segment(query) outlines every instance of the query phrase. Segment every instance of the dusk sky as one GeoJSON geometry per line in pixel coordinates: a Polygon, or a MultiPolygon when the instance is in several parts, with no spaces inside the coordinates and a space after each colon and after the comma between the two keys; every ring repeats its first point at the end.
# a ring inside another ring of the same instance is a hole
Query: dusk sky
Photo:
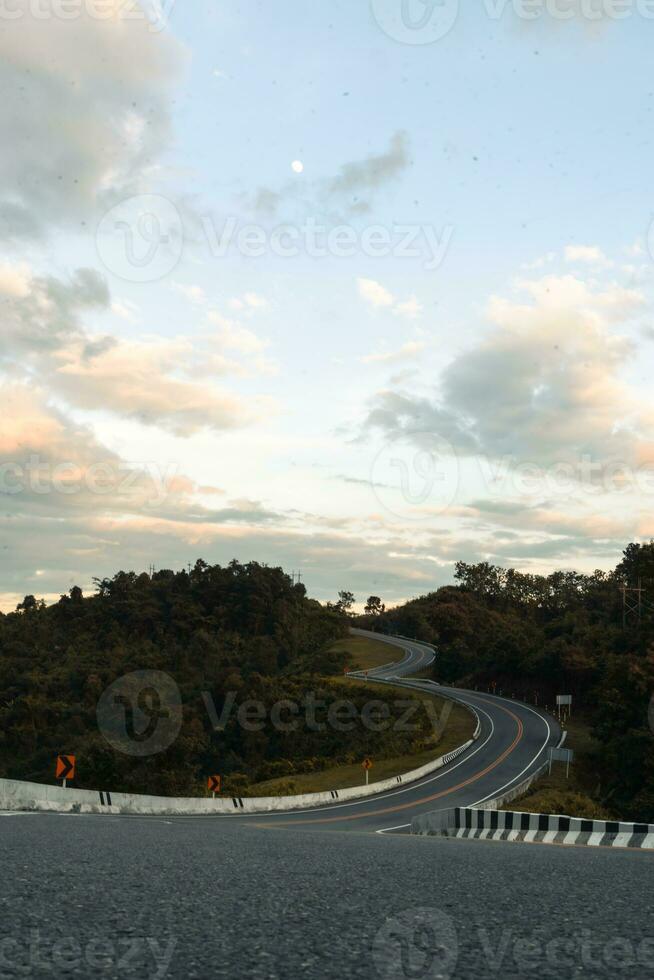
{"type": "Polygon", "coordinates": [[[10,610],[29,592],[49,599],[122,569],[181,568],[191,561],[255,560],[300,571],[310,594],[324,601],[347,587],[361,600],[374,593],[391,604],[451,582],[455,560],[486,560],[534,572],[614,566],[627,542],[654,537],[653,282],[654,218],[651,57],[654,4],[600,2],[546,3],[533,21],[518,3],[426,3],[421,0],[307,0],[125,4],[116,0],[70,2],[73,15],[38,17],[38,3],[22,0],[2,9],[0,121],[9,137],[0,154],[0,374],[3,392],[0,456],[2,507],[0,608],[10,610]]]}

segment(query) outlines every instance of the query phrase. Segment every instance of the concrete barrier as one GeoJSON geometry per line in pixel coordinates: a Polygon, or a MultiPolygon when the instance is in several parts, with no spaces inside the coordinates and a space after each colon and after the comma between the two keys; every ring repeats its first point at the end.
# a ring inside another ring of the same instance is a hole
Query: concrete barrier
{"type": "Polygon", "coordinates": [[[521,841],[580,846],[623,847],[645,849],[654,849],[654,825],[612,821],[590,820],[565,816],[470,808],[451,808],[422,815],[414,819],[411,826],[411,834],[463,838],[474,838],[507,841],[521,841]]]}
{"type": "MultiPolygon", "coordinates": [[[[210,815],[277,812],[299,810],[331,805],[337,802],[361,799],[394,790],[401,786],[415,782],[449,764],[471,747],[480,734],[481,726],[479,716],[473,707],[453,696],[438,692],[440,696],[462,705],[473,715],[478,723],[473,737],[455,749],[419,768],[388,779],[362,786],[293,796],[255,798],[250,797],[216,798],[173,798],[121,793],[103,790],[91,791],[14,780],[0,779],[0,811],[36,811],[45,812],[171,815],[210,815]]],[[[411,683],[403,679],[399,682],[370,676],[368,681],[411,687],[411,683]]]]}
{"type": "Polygon", "coordinates": [[[173,798],[76,789],[12,780],[0,779],[0,811],[25,811],[173,815],[198,815],[260,813],[297,810],[324,806],[339,802],[360,799],[386,792],[421,779],[448,764],[465,752],[473,743],[472,739],[451,752],[417,769],[370,785],[295,796],[254,798],[243,797],[223,798],[173,798]]]}
{"type": "MultiPolygon", "coordinates": [[[[525,795],[534,783],[545,775],[549,770],[549,761],[546,762],[521,782],[505,793],[489,801],[479,804],[478,809],[496,810],[500,809],[508,803],[525,795]]],[[[563,730],[557,748],[562,748],[567,738],[567,731],[563,730]]]]}

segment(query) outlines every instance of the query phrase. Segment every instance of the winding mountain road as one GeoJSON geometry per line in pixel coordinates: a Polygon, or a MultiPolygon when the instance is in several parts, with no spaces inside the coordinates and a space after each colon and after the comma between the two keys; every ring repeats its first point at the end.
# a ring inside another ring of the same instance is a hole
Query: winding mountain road
{"type": "Polygon", "coordinates": [[[340,831],[406,832],[414,816],[441,808],[476,805],[507,791],[525,779],[546,761],[548,746],[558,743],[561,731],[555,720],[534,708],[506,698],[449,688],[428,680],[411,680],[410,675],[422,670],[435,660],[432,648],[414,641],[355,630],[354,633],[386,642],[395,660],[382,667],[350,675],[371,681],[382,682],[450,697],[473,708],[480,721],[479,737],[464,753],[446,767],[417,781],[363,800],[338,803],[313,809],[266,815],[256,814],[223,818],[230,820],[239,819],[297,827],[310,825],[340,831]],[[397,651],[402,651],[402,658],[397,659],[397,651]]]}
{"type": "MultiPolygon", "coordinates": [[[[447,806],[477,803],[517,783],[539,765],[559,733],[554,721],[527,705],[472,692],[446,691],[477,710],[481,724],[479,739],[450,766],[418,782],[372,798],[295,813],[196,817],[159,817],[107,815],[0,813],[0,977],[150,978],[180,980],[211,977],[280,980],[284,978],[386,980],[390,978],[485,980],[489,978],[651,978],[654,974],[654,928],[651,915],[652,853],[644,852],[415,837],[402,832],[415,814],[447,806]]],[[[398,662],[370,672],[369,678],[429,688],[429,682],[410,680],[409,673],[427,666],[434,654],[426,647],[410,641],[387,640],[403,653],[398,662]]]]}

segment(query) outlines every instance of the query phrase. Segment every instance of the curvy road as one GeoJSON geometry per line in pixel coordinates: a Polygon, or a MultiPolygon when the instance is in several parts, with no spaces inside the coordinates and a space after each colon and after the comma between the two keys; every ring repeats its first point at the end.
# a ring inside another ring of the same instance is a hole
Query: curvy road
{"type": "Polygon", "coordinates": [[[481,723],[480,736],[469,749],[448,766],[420,780],[362,801],[347,802],[314,809],[266,816],[254,815],[241,818],[295,827],[309,825],[339,831],[407,832],[413,816],[446,807],[476,805],[511,789],[547,760],[547,746],[558,743],[561,731],[555,720],[534,708],[509,699],[443,687],[430,680],[412,680],[408,677],[431,665],[435,658],[432,648],[409,640],[384,637],[355,630],[358,635],[368,635],[389,644],[389,657],[397,657],[398,648],[403,652],[402,659],[367,672],[368,681],[392,682],[404,687],[448,695],[473,707],[481,723]]]}
{"type": "MultiPolygon", "coordinates": [[[[544,761],[548,745],[559,741],[555,721],[530,706],[480,693],[442,689],[474,707],[481,720],[481,735],[469,750],[444,769],[413,784],[364,800],[285,814],[194,818],[35,814],[0,815],[0,977],[197,978],[347,978],[630,977],[654,977],[654,924],[651,909],[652,856],[648,852],[415,837],[405,833],[413,815],[447,806],[479,803],[521,781],[544,761]]],[[[429,682],[412,680],[407,676],[431,663],[432,650],[411,641],[389,640],[389,665],[371,672],[369,678],[429,689],[429,682]]]]}

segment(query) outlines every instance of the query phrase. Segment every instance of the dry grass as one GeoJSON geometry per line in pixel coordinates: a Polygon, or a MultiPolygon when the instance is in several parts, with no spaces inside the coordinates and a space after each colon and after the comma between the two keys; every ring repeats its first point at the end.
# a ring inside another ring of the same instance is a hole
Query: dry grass
{"type": "Polygon", "coordinates": [[[349,653],[351,662],[347,667],[362,670],[369,670],[403,658],[401,652],[384,642],[356,636],[350,636],[339,640],[331,647],[331,651],[338,652],[345,651],[349,653]]]}

